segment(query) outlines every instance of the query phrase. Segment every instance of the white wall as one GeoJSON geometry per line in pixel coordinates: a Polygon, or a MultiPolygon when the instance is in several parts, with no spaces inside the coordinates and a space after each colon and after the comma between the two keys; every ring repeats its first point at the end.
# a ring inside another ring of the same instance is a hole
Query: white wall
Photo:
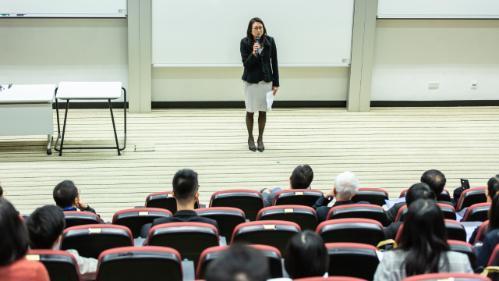
{"type": "Polygon", "coordinates": [[[499,20],[378,20],[377,24],[372,89],[372,101],[418,101],[441,100],[497,100],[499,96],[499,20]],[[439,89],[433,90],[427,89],[430,82],[439,82],[439,89]],[[474,81],[478,82],[477,88],[473,91],[470,84],[474,81]]]}
{"type": "MultiPolygon", "coordinates": [[[[152,101],[243,101],[242,68],[227,68],[153,68],[152,95],[152,101]]],[[[281,100],[334,101],[346,101],[349,73],[348,68],[280,68],[280,82],[281,86],[277,99],[281,100]]]]}
{"type": "Polygon", "coordinates": [[[103,81],[118,80],[127,85],[128,75],[127,32],[127,24],[126,19],[0,19],[0,82],[27,83],[56,83],[62,80],[85,81],[103,81]]]}

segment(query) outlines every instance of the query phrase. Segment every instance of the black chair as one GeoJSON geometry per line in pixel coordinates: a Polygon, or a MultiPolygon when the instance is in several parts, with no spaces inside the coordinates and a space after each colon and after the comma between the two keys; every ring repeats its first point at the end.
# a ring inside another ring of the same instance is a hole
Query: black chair
{"type": "Polygon", "coordinates": [[[479,226],[475,237],[474,236],[474,240],[470,241],[471,244],[474,244],[478,242],[483,242],[483,240],[489,228],[489,222],[490,221],[486,220],[479,226]]]}
{"type": "Polygon", "coordinates": [[[182,258],[191,260],[196,265],[202,251],[207,248],[219,245],[218,231],[216,227],[210,224],[195,222],[176,222],[172,223],[167,223],[154,226],[150,229],[145,244],[151,246],[157,246],[170,247],[176,249],[181,254],[182,258]]]}
{"type": "Polygon", "coordinates": [[[122,225],[128,227],[131,231],[135,239],[140,235],[141,229],[144,224],[151,223],[154,219],[167,217],[171,217],[172,213],[168,210],[159,208],[135,208],[131,209],[122,210],[117,212],[113,215],[112,223],[118,225],[122,225]]]}
{"type": "Polygon", "coordinates": [[[331,208],[328,213],[327,218],[332,220],[336,219],[349,218],[361,218],[372,219],[377,221],[386,226],[390,224],[390,222],[384,210],[381,206],[370,204],[349,204],[347,205],[342,205],[331,208]]]}
{"type": "Polygon", "coordinates": [[[26,258],[29,260],[42,262],[49,274],[50,280],[55,281],[80,281],[81,277],[79,272],[78,265],[73,255],[65,251],[55,250],[30,250],[26,256],[26,258]]]}
{"type": "Polygon", "coordinates": [[[445,280],[460,281],[491,281],[488,278],[477,274],[465,273],[432,273],[430,274],[425,274],[413,276],[412,276],[402,280],[405,281],[441,281],[445,280]]]}
{"type": "Polygon", "coordinates": [[[308,230],[315,230],[317,226],[318,222],[316,213],[314,209],[310,207],[302,205],[280,205],[278,206],[272,206],[261,209],[257,215],[257,220],[281,220],[294,222],[298,224],[302,230],[310,229],[308,230]]]}
{"type": "Polygon", "coordinates": [[[117,225],[103,224],[96,224],[92,225],[84,225],[71,227],[64,230],[62,237],[61,250],[73,249],[77,250],[80,255],[84,257],[98,258],[99,254],[105,250],[118,247],[133,246],[133,237],[131,231],[126,227],[117,225]]]}
{"type": "Polygon", "coordinates": [[[317,227],[316,231],[323,239],[325,243],[345,242],[369,244],[370,245],[377,246],[379,242],[383,241],[385,238],[382,225],[378,221],[370,219],[354,218],[347,219],[336,219],[323,222],[317,227]]]}
{"type": "Polygon", "coordinates": [[[286,221],[270,220],[265,220],[263,221],[256,221],[243,223],[237,226],[234,230],[231,243],[240,242],[245,242],[251,244],[260,244],[272,246],[278,249],[281,253],[285,254],[286,247],[289,239],[295,234],[300,232],[301,230],[300,226],[295,223],[286,221]]]}
{"type": "MultiPolygon", "coordinates": [[[[454,208],[452,205],[444,203],[437,203],[444,215],[444,218],[447,219],[455,220],[456,218],[456,213],[454,208]]],[[[403,221],[408,210],[406,205],[402,206],[404,207],[399,208],[397,215],[395,219],[395,222],[399,221],[403,221]]]]}
{"type": "Polygon", "coordinates": [[[471,244],[467,243],[467,242],[455,240],[447,240],[448,243],[451,251],[459,252],[467,255],[469,259],[471,265],[475,270],[476,266],[476,255],[471,244]]]}
{"type": "Polygon", "coordinates": [[[90,212],[82,211],[66,211],[64,212],[65,222],[65,228],[68,228],[74,226],[93,224],[97,224],[101,223],[101,220],[99,216],[94,213],[90,212]]]}
{"type": "MultiPolygon", "coordinates": [[[[160,208],[168,210],[173,214],[175,214],[177,210],[176,200],[173,196],[173,192],[155,192],[157,193],[152,193],[147,196],[146,199],[145,207],[156,208],[160,208]]],[[[195,202],[195,208],[199,208],[199,202],[195,202]]]]}
{"type": "Polygon", "coordinates": [[[255,220],[257,214],[259,210],[263,208],[263,201],[262,196],[260,192],[254,190],[238,189],[232,190],[227,190],[216,192],[211,196],[210,207],[231,207],[238,208],[244,211],[246,218],[250,220],[255,220]]]}
{"type": "Polygon", "coordinates": [[[241,209],[229,207],[212,207],[210,208],[201,208],[195,210],[198,215],[204,217],[212,219],[217,221],[219,233],[226,238],[226,241],[230,241],[232,233],[234,229],[237,225],[246,221],[246,218],[244,213],[241,209]]]}
{"type": "Polygon", "coordinates": [[[327,243],[326,246],[329,258],[329,267],[328,272],[330,276],[348,276],[360,278],[368,280],[372,280],[375,272],[379,263],[379,261],[375,247],[371,245],[354,243],[327,243]],[[361,265],[361,269],[359,269],[359,265],[361,265]]]}
{"type": "MultiPolygon", "coordinates": [[[[443,190],[441,194],[437,196],[437,201],[452,202],[451,199],[450,193],[446,190],[443,190]]],[[[401,197],[405,197],[406,194],[408,189],[403,189],[405,190],[402,190],[399,196],[401,199],[401,197]]]]}
{"type": "Polygon", "coordinates": [[[352,199],[352,201],[357,202],[362,202],[362,201],[381,206],[385,205],[385,200],[388,200],[389,198],[388,192],[381,188],[377,188],[365,187],[363,188],[358,188],[358,189],[355,195],[352,199]]]}
{"type": "Polygon", "coordinates": [[[148,246],[144,247],[125,247],[108,250],[102,253],[99,258],[99,265],[97,277],[97,281],[134,281],[141,280],[145,281],[166,280],[179,281],[183,280],[181,262],[182,260],[180,254],[174,249],[166,247],[155,247],[148,246]]]}
{"type": "Polygon", "coordinates": [[[323,197],[322,191],[309,189],[287,189],[281,191],[276,194],[273,204],[276,205],[303,205],[307,206],[312,207],[319,198],[323,197]]]}
{"type": "Polygon", "coordinates": [[[483,203],[487,201],[486,197],[486,188],[484,187],[477,187],[473,188],[467,189],[462,192],[460,197],[458,201],[456,209],[458,210],[462,210],[462,209],[478,203],[483,203]]]}
{"type": "Polygon", "coordinates": [[[490,203],[485,202],[487,203],[480,203],[474,204],[468,207],[461,221],[479,221],[483,222],[487,220],[488,220],[488,214],[490,207],[490,203]]]}

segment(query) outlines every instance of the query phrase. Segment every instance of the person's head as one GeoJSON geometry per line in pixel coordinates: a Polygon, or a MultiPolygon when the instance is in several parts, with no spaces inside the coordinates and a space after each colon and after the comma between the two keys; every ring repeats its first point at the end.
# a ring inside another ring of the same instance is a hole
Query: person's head
{"type": "Polygon", "coordinates": [[[411,186],[408,190],[406,194],[406,198],[405,199],[408,206],[413,202],[419,199],[427,199],[436,200],[436,196],[435,194],[426,183],[416,183],[411,186]]]}
{"type": "Polygon", "coordinates": [[[338,201],[343,201],[350,200],[356,193],[358,189],[359,182],[356,176],[351,172],[343,172],[336,177],[335,180],[334,192],[335,196],[338,201]]]}
{"type": "Polygon", "coordinates": [[[493,198],[490,206],[489,213],[489,230],[496,229],[498,229],[499,227],[499,194],[496,194],[493,198]]]}
{"type": "Polygon", "coordinates": [[[440,171],[435,169],[431,169],[424,172],[421,177],[420,181],[427,184],[433,191],[436,195],[438,197],[443,192],[446,181],[445,175],[440,171]]]}
{"type": "Polygon", "coordinates": [[[308,165],[304,164],[306,165],[300,165],[296,167],[295,168],[292,173],[290,177],[290,184],[292,189],[305,189],[309,188],[313,179],[314,174],[312,168],[308,165]]]}
{"type": "Polygon", "coordinates": [[[253,17],[249,22],[247,30],[247,37],[253,39],[257,37],[262,37],[266,35],[267,35],[267,33],[264,22],[259,18],[257,17],[253,17]]]}
{"type": "Polygon", "coordinates": [[[178,205],[186,206],[190,206],[194,207],[195,202],[197,201],[199,196],[198,191],[199,184],[198,183],[198,174],[194,171],[190,169],[183,169],[178,171],[177,171],[173,178],[172,183],[173,189],[173,193],[178,205]]]}
{"type": "Polygon", "coordinates": [[[0,183],[0,197],[3,197],[3,189],[0,183]]]}
{"type": "Polygon", "coordinates": [[[52,205],[46,205],[35,210],[29,217],[26,223],[28,230],[30,241],[30,245],[32,249],[52,249],[61,236],[63,232],[65,225],[64,213],[59,207],[52,205]]]}
{"type": "Polygon", "coordinates": [[[496,194],[498,193],[499,189],[499,179],[496,175],[496,177],[492,177],[488,180],[487,185],[487,201],[491,201],[496,194]]]}
{"type": "Polygon", "coordinates": [[[70,207],[74,205],[79,195],[78,194],[78,190],[73,181],[69,180],[64,180],[56,185],[53,191],[53,197],[55,202],[57,206],[61,208],[65,208],[70,207]]]}
{"type": "Polygon", "coordinates": [[[18,212],[10,202],[3,198],[0,198],[0,266],[6,266],[24,257],[28,249],[29,243],[27,230],[18,212]]]}
{"type": "Polygon", "coordinates": [[[328,269],[329,260],[327,250],[323,240],[320,235],[310,230],[307,230],[296,234],[289,240],[286,250],[285,257],[285,267],[291,278],[299,278],[319,276],[323,276],[328,269]]]}
{"type": "Polygon", "coordinates": [[[418,199],[409,205],[407,214],[403,226],[399,249],[409,252],[408,253],[404,262],[407,276],[417,275],[418,274],[438,272],[440,256],[449,250],[447,239],[447,234],[445,226],[443,213],[435,201],[427,199],[418,199]]]}
{"type": "Polygon", "coordinates": [[[237,244],[232,245],[217,258],[208,265],[205,277],[206,281],[264,281],[270,278],[268,261],[262,253],[257,250],[245,245],[237,244]]]}

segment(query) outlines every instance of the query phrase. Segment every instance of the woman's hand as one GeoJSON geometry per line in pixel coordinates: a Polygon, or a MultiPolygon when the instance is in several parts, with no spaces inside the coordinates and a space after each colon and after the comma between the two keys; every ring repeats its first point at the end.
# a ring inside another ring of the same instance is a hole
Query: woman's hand
{"type": "Polygon", "coordinates": [[[252,54],[255,56],[257,56],[258,50],[261,46],[260,44],[255,42],[253,46],[253,50],[252,54]]]}
{"type": "Polygon", "coordinates": [[[273,95],[275,96],[277,93],[279,87],[275,86],[272,87],[273,95]]]}

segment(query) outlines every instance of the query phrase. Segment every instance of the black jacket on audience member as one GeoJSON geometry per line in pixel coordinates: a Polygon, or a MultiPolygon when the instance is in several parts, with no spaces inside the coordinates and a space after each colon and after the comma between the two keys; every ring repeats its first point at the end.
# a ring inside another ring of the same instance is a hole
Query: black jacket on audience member
{"type": "Polygon", "coordinates": [[[176,212],[174,216],[170,217],[162,218],[155,219],[152,223],[146,224],[142,227],[141,232],[141,237],[147,237],[149,230],[154,226],[161,224],[175,222],[198,222],[210,224],[214,226],[218,229],[218,225],[216,221],[212,219],[199,216],[195,211],[191,210],[181,210],[176,212]]]}

